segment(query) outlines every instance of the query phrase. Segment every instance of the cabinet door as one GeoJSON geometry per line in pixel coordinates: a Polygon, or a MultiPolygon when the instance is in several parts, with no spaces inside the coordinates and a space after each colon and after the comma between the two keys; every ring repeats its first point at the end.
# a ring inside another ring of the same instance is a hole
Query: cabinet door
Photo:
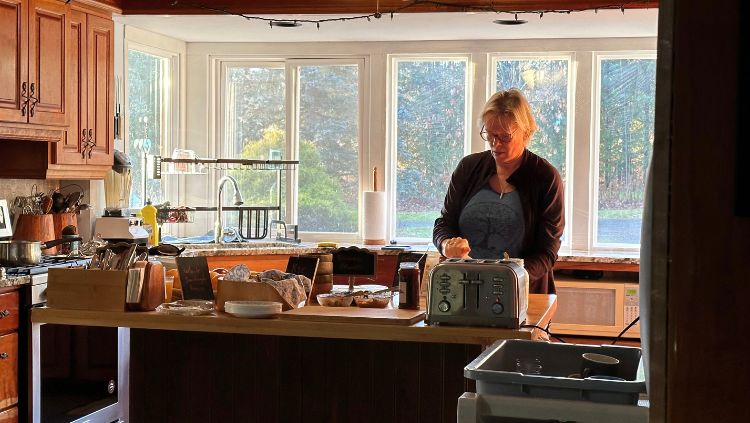
{"type": "Polygon", "coordinates": [[[44,125],[67,126],[66,77],[67,70],[66,65],[68,27],[66,14],[68,10],[64,2],[45,0],[31,0],[32,6],[29,12],[29,112],[29,122],[44,125]]]}
{"type": "Polygon", "coordinates": [[[18,421],[18,409],[19,408],[15,407],[0,413],[0,423],[17,423],[18,421]]]}
{"type": "Polygon", "coordinates": [[[16,332],[11,334],[0,336],[0,409],[9,407],[18,403],[18,336],[16,332]]]}
{"type": "Polygon", "coordinates": [[[88,164],[94,164],[109,165],[113,164],[114,152],[114,25],[112,20],[88,14],[87,28],[88,72],[88,128],[93,131],[90,140],[94,143],[87,155],[88,164]]]}
{"type": "Polygon", "coordinates": [[[87,38],[86,23],[87,15],[83,12],[76,10],[70,10],[68,15],[69,39],[67,58],[68,65],[67,94],[69,121],[69,127],[64,140],[57,143],[55,164],[83,164],[86,160],[84,155],[88,130],[87,120],[88,116],[87,107],[87,38]]]}
{"type": "Polygon", "coordinates": [[[26,122],[27,118],[24,107],[25,103],[22,97],[22,86],[26,82],[28,59],[28,0],[0,0],[0,56],[1,60],[0,65],[0,121],[13,122],[26,122]]]}

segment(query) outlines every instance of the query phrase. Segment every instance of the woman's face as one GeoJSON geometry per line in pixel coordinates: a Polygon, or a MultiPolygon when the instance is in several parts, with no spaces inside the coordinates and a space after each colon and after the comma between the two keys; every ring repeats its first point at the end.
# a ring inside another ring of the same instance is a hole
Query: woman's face
{"type": "Polygon", "coordinates": [[[498,165],[502,165],[509,164],[521,157],[525,148],[524,134],[512,118],[504,116],[496,116],[489,119],[485,122],[485,127],[486,133],[485,137],[490,147],[493,157],[498,165]]]}

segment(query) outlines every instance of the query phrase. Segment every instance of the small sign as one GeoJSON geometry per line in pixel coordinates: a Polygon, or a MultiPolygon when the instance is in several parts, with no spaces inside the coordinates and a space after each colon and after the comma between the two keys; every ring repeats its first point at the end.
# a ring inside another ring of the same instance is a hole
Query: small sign
{"type": "Polygon", "coordinates": [[[179,274],[184,300],[214,300],[207,259],[204,255],[197,257],[177,257],[175,258],[179,274]]]}
{"type": "Polygon", "coordinates": [[[314,281],[317,270],[319,259],[318,257],[306,256],[291,256],[288,261],[286,271],[288,273],[305,276],[312,281],[314,281]]]}
{"type": "Polygon", "coordinates": [[[339,248],[332,253],[333,269],[333,274],[339,276],[366,276],[375,277],[376,273],[376,257],[374,253],[366,249],[362,249],[353,246],[345,248],[339,248]]]}

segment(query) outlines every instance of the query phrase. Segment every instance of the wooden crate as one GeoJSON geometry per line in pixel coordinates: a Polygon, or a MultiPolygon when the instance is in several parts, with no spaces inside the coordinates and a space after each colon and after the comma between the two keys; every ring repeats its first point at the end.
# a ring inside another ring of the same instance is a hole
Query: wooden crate
{"type": "Polygon", "coordinates": [[[82,310],[107,311],[125,311],[125,306],[127,279],[128,272],[115,270],[93,270],[62,268],[51,268],[48,275],[47,296],[47,306],[51,308],[82,310]]]}

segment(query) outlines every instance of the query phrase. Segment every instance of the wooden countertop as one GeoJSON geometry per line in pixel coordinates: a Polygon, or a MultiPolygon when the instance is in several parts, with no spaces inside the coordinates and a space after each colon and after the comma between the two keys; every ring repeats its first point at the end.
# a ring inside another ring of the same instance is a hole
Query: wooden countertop
{"type": "MultiPolygon", "coordinates": [[[[323,323],[316,321],[299,321],[280,319],[248,319],[236,318],[220,312],[213,316],[186,316],[170,315],[154,312],[109,312],[53,309],[44,307],[32,309],[32,322],[89,326],[118,327],[187,331],[326,338],[378,340],[488,345],[499,339],[538,339],[541,334],[541,330],[531,328],[511,329],[456,326],[429,326],[422,322],[409,326],[368,323],[323,323]]],[[[527,323],[545,328],[556,311],[557,300],[555,295],[530,294],[527,323]]]]}

